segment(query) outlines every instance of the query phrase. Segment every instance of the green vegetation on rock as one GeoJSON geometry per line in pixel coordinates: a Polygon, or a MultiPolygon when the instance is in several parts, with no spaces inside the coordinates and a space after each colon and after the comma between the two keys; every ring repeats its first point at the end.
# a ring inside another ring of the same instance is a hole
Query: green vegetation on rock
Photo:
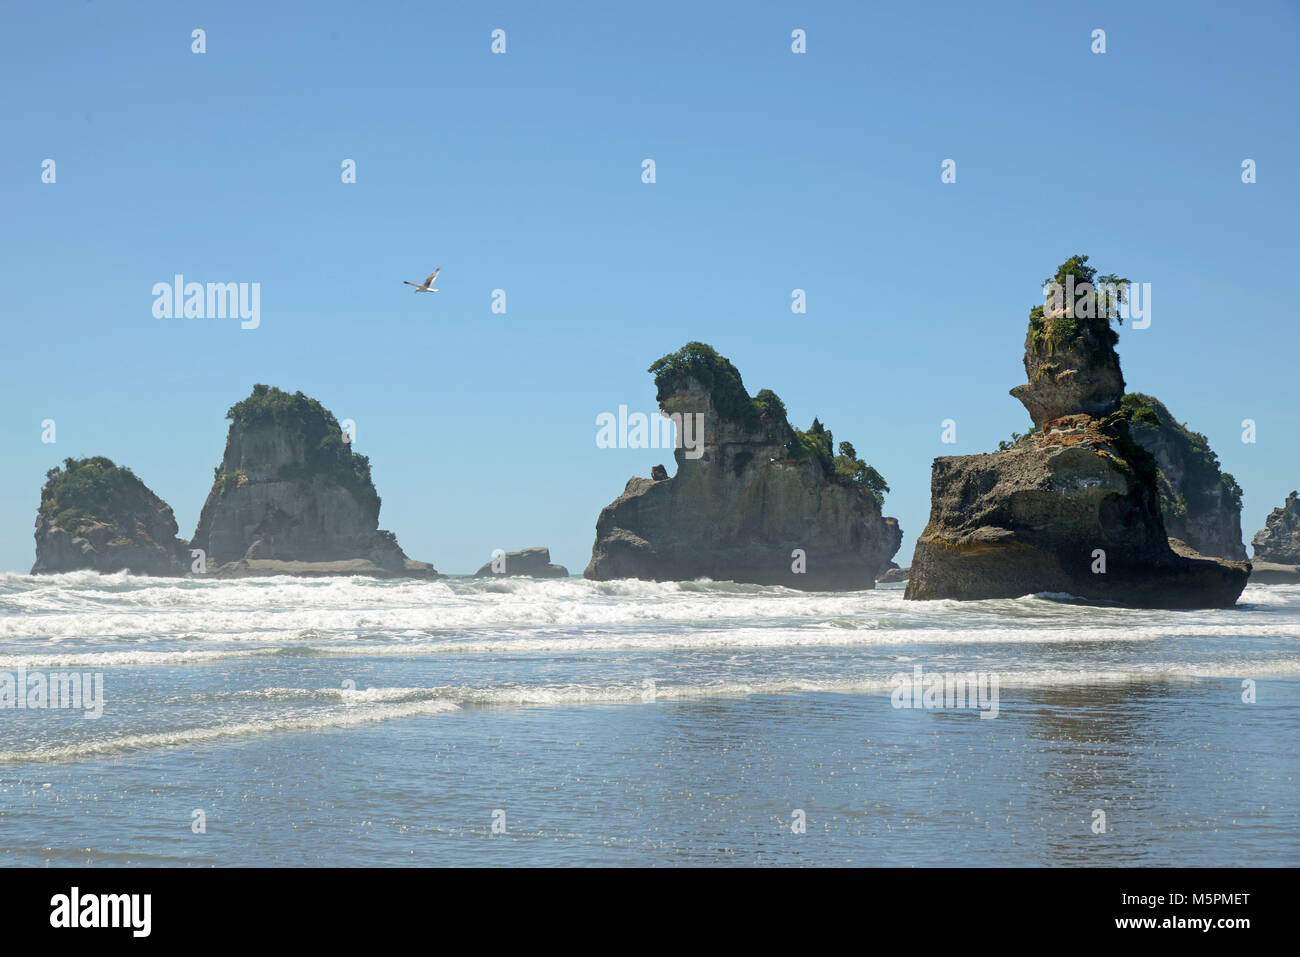
{"type": "Polygon", "coordinates": [[[693,379],[709,392],[715,409],[725,417],[744,422],[753,421],[760,414],[745,389],[739,372],[732,363],[707,344],[693,340],[677,351],[662,357],[651,365],[648,371],[654,375],[657,392],[657,401],[661,403],[673,394],[686,388],[687,381],[693,379]]]}
{"type": "Polygon", "coordinates": [[[78,459],[66,458],[62,467],[57,466],[46,473],[46,481],[41,492],[41,511],[53,517],[55,525],[70,531],[86,521],[102,520],[117,511],[133,508],[149,491],[129,468],[118,466],[105,456],[78,459]]]}
{"type": "MultiPolygon", "coordinates": [[[[714,407],[723,417],[751,426],[762,425],[774,439],[785,443],[789,460],[816,460],[829,480],[867,490],[880,505],[889,488],[879,472],[859,458],[850,443],[841,443],[839,456],[835,455],[832,434],[816,418],[807,432],[790,427],[785,404],[775,392],[765,388],[750,398],[735,366],[710,346],[701,342],[689,342],[682,349],[656,360],[648,369],[655,377],[658,402],[663,403],[693,380],[708,391],[714,407]]],[[[736,456],[733,465],[738,475],[752,458],[752,453],[742,452],[736,456]]]]}
{"type": "MultiPolygon", "coordinates": [[[[306,459],[301,465],[285,466],[280,469],[280,479],[309,481],[318,476],[333,481],[347,490],[363,505],[369,505],[378,513],[381,501],[374,489],[368,457],[352,452],[335,417],[316,400],[299,391],[292,394],[258,383],[250,396],[231,407],[226,416],[239,429],[274,426],[303,434],[306,459]]],[[[218,469],[216,477],[224,492],[240,483],[241,473],[226,473],[218,469]]]]}
{"type": "Polygon", "coordinates": [[[1161,428],[1162,422],[1158,413],[1152,403],[1151,397],[1140,393],[1126,393],[1121,399],[1121,411],[1130,422],[1148,424],[1156,428],[1161,428]]]}
{"type": "Polygon", "coordinates": [[[1085,284],[1093,287],[1095,294],[1090,315],[1081,315],[1075,309],[1075,303],[1068,301],[1070,315],[1047,315],[1043,305],[1034,306],[1030,312],[1029,340],[1034,349],[1041,352],[1044,345],[1049,356],[1072,347],[1089,331],[1105,347],[1113,348],[1118,341],[1118,335],[1111,325],[1112,317],[1122,324],[1122,316],[1110,316],[1125,299],[1130,280],[1111,274],[1097,275],[1095,268],[1087,265],[1089,257],[1081,254],[1073,256],[1059,266],[1055,275],[1043,280],[1044,287],[1053,282],[1065,288],[1069,276],[1073,278],[1076,299],[1081,295],[1085,284]],[[1106,287],[1114,287],[1114,294],[1106,287]]]}
{"type": "Polygon", "coordinates": [[[1185,450],[1184,460],[1185,476],[1183,484],[1189,495],[1201,500],[1188,502],[1185,496],[1178,494],[1162,474],[1157,482],[1163,508],[1172,514],[1180,516],[1214,506],[1213,496],[1208,490],[1221,486],[1229,502],[1240,510],[1243,492],[1232,474],[1222,471],[1218,457],[1210,447],[1206,436],[1169,417],[1167,421],[1159,415],[1154,397],[1140,393],[1127,393],[1122,397],[1120,413],[1130,422],[1148,425],[1157,429],[1167,426],[1183,439],[1185,450]]]}

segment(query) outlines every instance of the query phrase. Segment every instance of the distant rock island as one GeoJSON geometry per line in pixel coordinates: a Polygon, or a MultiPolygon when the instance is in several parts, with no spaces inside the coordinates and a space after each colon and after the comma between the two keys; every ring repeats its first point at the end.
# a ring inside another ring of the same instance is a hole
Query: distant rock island
{"type": "Polygon", "coordinates": [[[407,558],[391,532],[378,529],[380,500],[371,481],[369,459],[351,450],[335,417],[303,392],[292,394],[258,384],[250,396],[227,411],[231,423],[223,456],[191,543],[178,542],[173,512],[128,471],[104,459],[68,460],[63,471],[50,472],[38,518],[36,575],[90,567],[103,572],[129,571],[148,575],[178,575],[197,570],[191,551],[198,549],[200,573],[220,578],[287,574],[313,576],[440,577],[432,565],[407,558]]]}
{"type": "Polygon", "coordinates": [[[139,574],[154,576],[182,575],[189,565],[188,545],[176,537],[178,528],[172,509],[144,485],[129,468],[118,466],[106,457],[79,459],[66,458],[64,465],[47,471],[36,522],[36,560],[31,575],[87,570],[110,574],[128,569],[139,574]]]}
{"type": "Polygon", "coordinates": [[[902,534],[895,519],[882,517],[881,504],[888,487],[877,471],[860,459],[850,443],[842,442],[836,455],[831,432],[816,420],[806,432],[790,427],[783,401],[768,388],[750,397],[735,366],[705,343],[693,342],[651,364],[662,414],[704,415],[703,454],[691,458],[681,446],[674,451],[678,471],[673,477],[629,479],[623,494],[599,513],[592,556],[584,577],[600,581],[623,578],[672,581],[706,578],[816,590],[870,589],[900,546],[902,534]]]}
{"type": "Polygon", "coordinates": [[[1273,509],[1266,521],[1265,528],[1256,533],[1252,541],[1254,556],[1252,580],[1275,583],[1300,583],[1300,499],[1294,489],[1281,507],[1273,509]]]}
{"type": "MultiPolygon", "coordinates": [[[[1249,564],[1202,556],[1187,543],[1169,537],[1161,511],[1161,479],[1157,458],[1135,439],[1133,419],[1155,430],[1145,438],[1167,454],[1169,495],[1187,497],[1181,442],[1160,432],[1173,421],[1167,410],[1142,395],[1124,402],[1124,383],[1115,346],[1119,338],[1111,325],[1115,292],[1122,296],[1126,280],[1097,274],[1084,256],[1074,256],[1043,282],[1079,290],[1081,299],[1064,310],[1031,309],[1024,359],[1028,382],[1010,391],[1028,410],[1035,429],[991,454],[942,457],[933,462],[931,517],[917,544],[905,597],[912,599],[984,599],[1056,592],[1139,607],[1184,608],[1233,606],[1246,584],[1249,564]]],[[[1182,529],[1214,547],[1231,547],[1231,521],[1189,522],[1182,529]]],[[[1212,464],[1223,495],[1233,495],[1217,470],[1217,458],[1212,464]]]]}
{"type": "Polygon", "coordinates": [[[522,550],[502,553],[499,558],[480,566],[474,577],[506,577],[567,578],[570,573],[565,566],[551,563],[549,549],[545,547],[531,547],[522,550]]]}

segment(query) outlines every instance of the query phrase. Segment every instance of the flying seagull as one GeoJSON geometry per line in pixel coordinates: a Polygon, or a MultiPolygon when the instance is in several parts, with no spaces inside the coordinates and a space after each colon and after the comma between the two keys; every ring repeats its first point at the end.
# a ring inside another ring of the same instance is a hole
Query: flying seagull
{"type": "Polygon", "coordinates": [[[413,286],[416,293],[423,292],[436,292],[439,290],[431,288],[440,270],[439,266],[428,276],[422,285],[412,282],[403,280],[404,284],[413,286]]]}

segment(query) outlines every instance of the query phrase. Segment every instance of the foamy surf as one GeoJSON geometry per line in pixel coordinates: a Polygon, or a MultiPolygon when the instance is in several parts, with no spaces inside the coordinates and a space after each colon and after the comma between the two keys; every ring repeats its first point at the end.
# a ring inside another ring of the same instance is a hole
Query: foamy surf
{"type": "Polygon", "coordinates": [[[455,710],[457,705],[449,701],[434,698],[375,707],[331,711],[324,714],[312,714],[273,719],[225,723],[213,726],[188,728],[149,733],[98,737],[70,744],[39,747],[31,751],[0,751],[0,764],[27,762],[40,763],[78,760],[127,752],[169,747],[192,747],[224,740],[276,733],[310,731],[320,732],[351,727],[381,721],[429,715],[455,710]]]}

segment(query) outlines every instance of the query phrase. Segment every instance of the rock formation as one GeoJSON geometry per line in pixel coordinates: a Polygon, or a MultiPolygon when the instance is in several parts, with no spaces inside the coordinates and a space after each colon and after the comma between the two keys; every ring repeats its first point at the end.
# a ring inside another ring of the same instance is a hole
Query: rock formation
{"type": "Polygon", "coordinates": [[[631,478],[622,495],[600,513],[591,561],[584,573],[589,580],[635,578],[666,581],[706,578],[817,590],[868,589],[899,546],[901,533],[895,520],[881,518],[885,481],[844,442],[835,456],[830,432],[816,420],[807,433],[790,427],[782,401],[768,389],[750,397],[735,367],[706,344],[695,342],[651,365],[662,414],[704,424],[700,448],[676,448],[677,474],[664,479],[631,478]]]}
{"type": "Polygon", "coordinates": [[[1240,561],[1247,559],[1242,539],[1240,517],[1242,492],[1232,475],[1221,472],[1217,456],[1210,448],[1204,435],[1192,431],[1176,420],[1165,405],[1153,397],[1139,393],[1129,393],[1121,401],[1133,439],[1154,456],[1159,470],[1157,481],[1160,505],[1167,535],[1183,541],[1202,555],[1240,561]]]}
{"type": "Polygon", "coordinates": [[[495,560],[480,566],[474,577],[515,576],[541,578],[568,578],[569,572],[565,566],[551,563],[549,549],[545,547],[531,547],[519,551],[507,552],[501,556],[499,562],[495,560]],[[498,572],[494,566],[501,568],[498,572]]]}
{"type": "Polygon", "coordinates": [[[178,527],[172,509],[143,484],[128,468],[118,466],[105,457],[66,459],[64,465],[48,471],[36,522],[36,561],[31,574],[45,574],[90,569],[102,573],[128,572],[151,576],[177,576],[189,569],[189,555],[186,544],[176,537],[178,527]]]}
{"type": "Polygon", "coordinates": [[[319,575],[363,574],[384,577],[439,577],[431,564],[408,560],[391,532],[377,529],[380,501],[372,483],[368,458],[352,452],[335,418],[314,399],[258,384],[251,395],[227,411],[231,424],[221,465],[214,470],[214,483],[202,510],[191,547],[204,550],[209,572],[219,577],[280,574],[319,575]]]}
{"type": "Polygon", "coordinates": [[[1254,556],[1253,581],[1280,583],[1300,583],[1300,499],[1293,490],[1285,501],[1282,507],[1273,509],[1266,521],[1265,528],[1256,533],[1252,541],[1254,556]]]}
{"type": "MultiPolygon", "coordinates": [[[[1160,511],[1156,460],[1130,434],[1129,419],[1121,405],[1124,385],[1106,303],[1093,302],[1091,309],[1032,309],[1024,351],[1028,383],[1011,390],[1029,412],[1036,430],[997,453],[937,458],[932,467],[932,507],[929,523],[919,539],[905,596],[910,599],[1002,599],[1046,591],[1149,608],[1231,607],[1247,583],[1249,564],[1202,557],[1181,542],[1171,546],[1160,511]]],[[[1073,257],[1059,269],[1054,280],[1089,294],[1095,274],[1085,257],[1073,257]]]]}

